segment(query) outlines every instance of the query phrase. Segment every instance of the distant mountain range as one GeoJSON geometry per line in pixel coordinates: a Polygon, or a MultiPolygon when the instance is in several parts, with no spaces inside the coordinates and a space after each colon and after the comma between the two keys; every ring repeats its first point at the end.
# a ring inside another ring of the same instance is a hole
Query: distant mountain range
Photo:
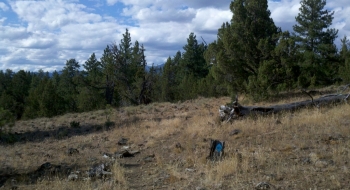
{"type": "MultiPolygon", "coordinates": [[[[153,67],[155,68],[157,72],[159,72],[161,68],[162,69],[164,66],[164,64],[159,64],[161,65],[157,65],[153,67]]],[[[152,66],[151,65],[147,65],[146,67],[146,71],[149,72],[152,66]]],[[[52,77],[54,72],[47,72],[49,73],[49,77],[52,77]]],[[[62,71],[57,71],[58,74],[62,74],[62,71]]],[[[36,73],[38,72],[33,72],[36,73]]]]}

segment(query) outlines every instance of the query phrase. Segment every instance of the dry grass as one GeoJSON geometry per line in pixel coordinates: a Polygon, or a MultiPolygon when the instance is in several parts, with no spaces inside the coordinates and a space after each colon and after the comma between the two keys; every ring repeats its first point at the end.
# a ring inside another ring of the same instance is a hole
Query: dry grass
{"type": "MultiPolygon", "coordinates": [[[[13,130],[25,138],[14,144],[0,144],[0,176],[7,179],[2,188],[7,189],[11,186],[10,179],[17,179],[20,189],[181,189],[194,189],[199,186],[208,189],[252,189],[260,182],[268,182],[277,189],[348,189],[350,185],[349,159],[350,136],[350,106],[346,104],[335,107],[326,107],[319,109],[308,109],[293,113],[287,113],[265,117],[247,118],[225,124],[218,123],[217,114],[218,106],[229,102],[229,98],[210,99],[198,98],[198,99],[175,104],[169,103],[155,103],[148,105],[118,109],[113,109],[109,119],[115,124],[110,127],[105,126],[106,114],[105,110],[78,114],[69,114],[52,118],[44,118],[17,122],[13,130]],[[45,161],[57,166],[66,166],[72,171],[81,171],[81,178],[75,181],[68,181],[68,171],[48,176],[41,176],[33,181],[28,180],[45,161]],[[112,176],[102,179],[84,180],[83,173],[95,164],[107,163],[112,163],[112,176]],[[217,139],[226,141],[226,156],[222,161],[214,162],[206,160],[209,146],[209,139],[217,139]],[[131,150],[140,150],[140,154],[130,158],[121,158],[114,161],[102,157],[103,153],[113,153],[124,148],[117,143],[121,137],[128,138],[128,145],[131,150]],[[79,154],[67,155],[68,148],[75,148],[79,150],[79,154]],[[81,123],[79,128],[70,128],[72,120],[81,123]],[[154,155],[154,160],[148,162],[143,159],[150,155],[154,155]],[[240,134],[232,135],[228,134],[235,129],[241,130],[240,134]]],[[[279,100],[275,102],[284,103],[302,99],[299,97],[293,97],[287,100],[279,100]]],[[[260,103],[266,105],[273,104],[272,102],[260,103]]]]}

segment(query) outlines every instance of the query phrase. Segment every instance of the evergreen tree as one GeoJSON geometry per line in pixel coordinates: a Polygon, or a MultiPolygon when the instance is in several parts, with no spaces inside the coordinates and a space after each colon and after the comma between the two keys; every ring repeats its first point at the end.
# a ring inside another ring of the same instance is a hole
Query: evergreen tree
{"type": "Polygon", "coordinates": [[[105,82],[104,88],[105,90],[105,100],[107,104],[116,106],[119,102],[118,99],[120,98],[115,98],[118,94],[115,88],[116,82],[115,74],[116,66],[113,57],[112,51],[109,45],[107,45],[101,58],[101,62],[103,75],[105,82]]]}
{"type": "Polygon", "coordinates": [[[350,43],[349,38],[348,40],[346,36],[345,35],[343,39],[341,39],[342,47],[340,53],[340,62],[342,65],[339,70],[339,74],[343,82],[343,83],[347,84],[350,83],[350,43]]]}
{"type": "MultiPolygon", "coordinates": [[[[0,134],[1,135],[3,134],[5,130],[4,131],[4,127],[9,126],[7,127],[11,127],[13,126],[15,122],[15,118],[11,112],[2,108],[1,106],[0,108],[0,134]]],[[[0,136],[0,138],[2,137],[0,136]]]]}
{"type": "MultiPolygon", "coordinates": [[[[44,90],[46,85],[49,80],[49,76],[45,76],[44,72],[41,69],[38,74],[34,74],[32,78],[31,87],[29,91],[29,94],[26,101],[25,108],[23,116],[24,119],[32,119],[38,117],[44,116],[42,111],[40,106],[44,90]]],[[[60,102],[60,103],[64,105],[64,103],[60,102]]]]}
{"type": "Polygon", "coordinates": [[[224,23],[218,32],[217,40],[210,44],[206,53],[206,59],[208,63],[215,65],[213,68],[215,73],[214,78],[226,84],[231,95],[235,94],[239,91],[245,91],[244,83],[249,83],[248,76],[252,76],[251,80],[256,80],[260,66],[264,61],[272,59],[272,55],[269,54],[274,48],[278,40],[273,36],[280,33],[280,28],[276,27],[270,15],[268,8],[267,0],[236,0],[230,3],[230,9],[233,14],[231,21],[231,23],[224,23]]]}
{"type": "Polygon", "coordinates": [[[11,112],[11,114],[16,115],[16,100],[14,96],[13,95],[13,77],[15,73],[12,70],[8,69],[2,74],[1,78],[0,85],[1,92],[2,91],[0,95],[0,104],[3,109],[11,112]]]}
{"type": "Polygon", "coordinates": [[[183,47],[184,51],[181,61],[181,66],[184,73],[184,75],[194,75],[194,77],[199,78],[203,78],[208,74],[208,70],[205,59],[204,58],[204,53],[206,49],[206,47],[203,43],[199,44],[194,33],[191,33],[187,39],[187,44],[183,47]]]}
{"type": "Polygon", "coordinates": [[[52,117],[56,115],[63,114],[65,111],[65,105],[63,99],[57,92],[57,87],[54,86],[52,80],[48,80],[46,83],[42,92],[42,95],[39,102],[40,112],[40,116],[48,117],[52,117]]]}
{"type": "Polygon", "coordinates": [[[187,39],[187,44],[183,47],[184,51],[181,57],[179,66],[177,68],[177,80],[179,81],[179,85],[177,89],[178,98],[182,100],[196,98],[198,91],[198,84],[201,79],[205,78],[208,73],[208,68],[206,62],[204,58],[204,53],[207,47],[203,43],[199,44],[194,33],[191,33],[187,39]]]}
{"type": "Polygon", "coordinates": [[[111,60],[110,67],[113,72],[112,74],[113,80],[115,86],[118,91],[119,96],[121,105],[137,105],[139,102],[139,98],[142,86],[142,81],[145,75],[145,69],[144,64],[145,58],[144,53],[145,49],[136,41],[133,47],[131,41],[130,34],[127,29],[121,40],[120,44],[113,44],[111,47],[111,60]]]}
{"type": "Polygon", "coordinates": [[[26,72],[23,70],[21,70],[19,71],[13,75],[12,82],[12,88],[11,93],[14,99],[15,103],[14,107],[15,111],[15,116],[16,114],[17,119],[20,119],[21,118],[24,111],[25,103],[27,97],[29,92],[31,79],[31,75],[30,72],[26,72]]]}
{"type": "Polygon", "coordinates": [[[82,74],[80,85],[78,91],[79,91],[78,98],[78,107],[80,111],[88,111],[104,107],[105,103],[103,87],[103,79],[102,64],[96,58],[95,53],[93,53],[83,66],[85,70],[82,74]]]}
{"type": "MultiPolygon", "coordinates": [[[[258,75],[249,77],[249,82],[247,86],[247,90],[250,96],[255,100],[263,100],[268,98],[272,94],[277,94],[283,90],[289,90],[295,88],[296,80],[300,74],[300,69],[297,63],[298,58],[299,54],[294,39],[291,37],[289,31],[278,34],[278,42],[275,48],[270,52],[266,52],[267,56],[272,56],[272,58],[268,60],[263,61],[260,66],[258,70],[258,75]]],[[[264,49],[264,43],[260,43],[260,49],[264,49]]]]}
{"type": "Polygon", "coordinates": [[[328,28],[332,25],[332,22],[334,13],[324,9],[327,0],[301,0],[300,12],[296,18],[297,24],[293,26],[295,34],[295,39],[300,49],[299,51],[305,56],[299,61],[303,72],[299,78],[299,85],[303,87],[318,85],[323,85],[332,83],[332,80],[338,70],[337,50],[334,41],[337,37],[338,30],[328,28]]]}
{"type": "Polygon", "coordinates": [[[60,82],[58,90],[58,95],[63,98],[66,106],[66,111],[70,112],[74,112],[78,111],[77,99],[78,89],[78,81],[80,73],[79,69],[80,67],[79,63],[74,59],[66,60],[66,64],[62,71],[62,73],[60,77],[60,82]]]}

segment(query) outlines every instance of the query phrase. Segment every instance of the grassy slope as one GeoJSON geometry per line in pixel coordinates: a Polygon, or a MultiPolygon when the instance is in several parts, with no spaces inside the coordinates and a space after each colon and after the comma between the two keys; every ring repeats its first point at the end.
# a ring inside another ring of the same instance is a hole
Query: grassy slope
{"type": "MultiPolygon", "coordinates": [[[[146,106],[130,107],[112,111],[111,119],[116,125],[108,129],[103,126],[106,120],[106,113],[102,110],[88,113],[72,114],[51,118],[43,118],[27,121],[18,121],[12,131],[22,134],[28,140],[10,145],[0,144],[0,175],[8,178],[2,189],[10,187],[10,179],[17,179],[20,189],[159,189],[194,189],[198,187],[204,187],[208,189],[251,189],[260,182],[268,182],[278,189],[346,189],[350,187],[349,161],[350,157],[350,106],[346,104],[330,108],[312,109],[302,110],[298,112],[258,118],[246,118],[232,123],[222,124],[217,119],[219,105],[229,102],[229,98],[211,99],[200,98],[195,100],[176,104],[166,103],[156,103],[146,106]],[[68,174],[61,175],[55,174],[49,178],[41,176],[34,184],[28,182],[31,174],[42,164],[46,162],[57,165],[66,165],[73,170],[85,171],[93,165],[106,162],[102,156],[103,152],[112,153],[123,148],[116,144],[121,137],[129,138],[128,145],[134,150],[139,149],[141,153],[132,158],[117,159],[117,163],[111,169],[113,175],[110,179],[86,181],[81,180],[73,181],[67,181],[68,174]],[[226,141],[226,156],[223,161],[216,163],[207,162],[207,158],[210,138],[226,141]],[[70,156],[66,154],[67,148],[75,148],[79,150],[79,154],[70,156]],[[71,121],[79,121],[81,128],[75,129],[68,127],[71,121]],[[142,159],[151,154],[155,154],[155,160],[151,162],[146,162],[142,159]],[[228,135],[233,129],[238,129],[242,132],[237,135],[228,135]],[[181,148],[177,148],[176,143],[181,143],[181,148]],[[185,168],[195,169],[190,172],[185,168]]],[[[298,99],[294,97],[284,102],[298,99]]]]}

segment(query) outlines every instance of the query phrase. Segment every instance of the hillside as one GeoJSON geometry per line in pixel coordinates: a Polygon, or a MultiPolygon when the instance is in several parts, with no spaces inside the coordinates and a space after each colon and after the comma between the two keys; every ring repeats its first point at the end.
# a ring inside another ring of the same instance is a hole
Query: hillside
{"type": "MultiPolygon", "coordinates": [[[[155,103],[144,106],[105,110],[23,121],[18,121],[12,131],[17,134],[18,142],[12,144],[0,143],[0,189],[8,189],[16,185],[20,189],[180,189],[254,189],[259,183],[264,182],[272,189],[348,189],[350,185],[350,152],[350,106],[346,104],[335,107],[323,107],[319,109],[307,109],[296,112],[257,118],[246,118],[230,123],[222,124],[218,119],[218,109],[220,105],[228,103],[230,98],[207,99],[200,98],[180,103],[155,103]],[[224,160],[217,162],[207,161],[210,139],[224,140],[226,144],[224,160]],[[94,177],[88,178],[87,172],[90,167],[105,165],[105,174],[101,179],[94,177]],[[135,153],[133,157],[118,158],[124,148],[130,153],[135,153]],[[106,123],[108,116],[110,121],[106,123]]],[[[308,98],[295,97],[273,103],[290,102],[308,98]]],[[[271,103],[261,103],[266,106],[271,103]]]]}

